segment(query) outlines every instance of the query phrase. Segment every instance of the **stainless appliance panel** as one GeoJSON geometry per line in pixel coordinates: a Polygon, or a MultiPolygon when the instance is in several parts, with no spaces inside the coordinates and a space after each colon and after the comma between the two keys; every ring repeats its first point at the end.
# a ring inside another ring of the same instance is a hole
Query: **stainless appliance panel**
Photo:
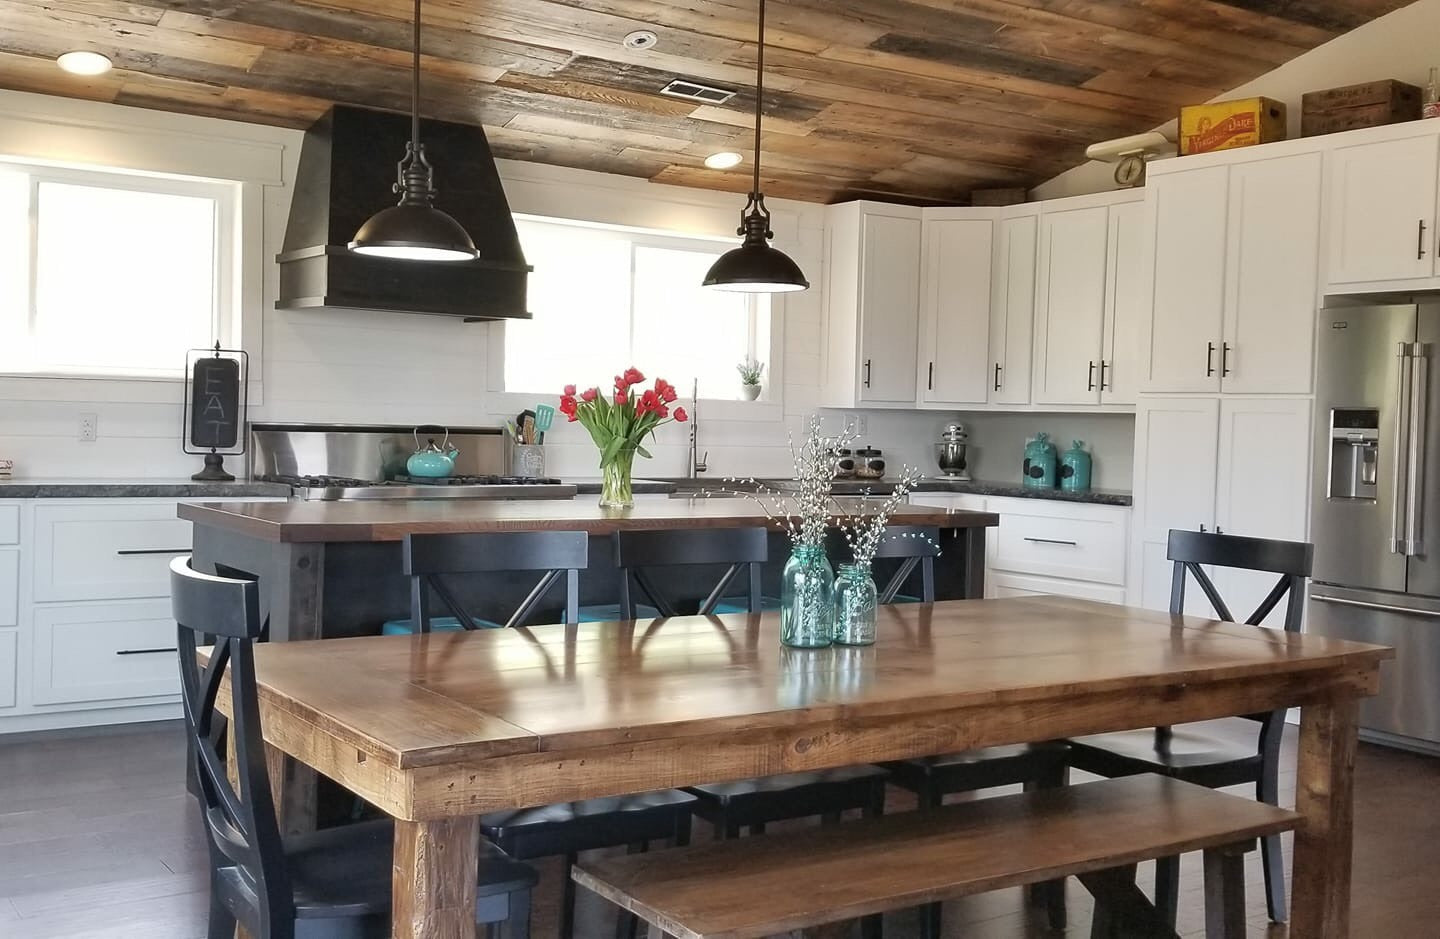
{"type": "MultiPolygon", "coordinates": [[[[250,472],[251,476],[308,475],[342,476],[375,481],[391,479],[406,472],[406,461],[417,447],[415,428],[399,425],[255,424],[251,424],[250,472]]],[[[449,442],[458,449],[454,475],[503,475],[506,467],[504,434],[499,428],[452,427],[449,442]]],[[[444,437],[444,428],[432,425],[418,427],[421,446],[432,436],[439,443],[444,437]]]]}
{"type": "Polygon", "coordinates": [[[1407,592],[1440,598],[1440,372],[1440,305],[1428,304],[1420,306],[1418,316],[1416,374],[1417,389],[1416,440],[1417,484],[1414,488],[1416,504],[1410,508],[1415,527],[1412,536],[1417,544],[1408,565],[1407,592]]]}
{"type": "Polygon", "coordinates": [[[1405,486],[1400,474],[1405,466],[1401,447],[1404,429],[1400,390],[1407,384],[1399,349],[1414,341],[1417,308],[1412,305],[1327,309],[1319,312],[1315,452],[1311,538],[1315,545],[1314,581],[1390,591],[1405,591],[1407,558],[1395,551],[1396,528],[1402,524],[1405,486]],[[1374,498],[1331,498],[1330,479],[1334,461],[1332,415],[1361,409],[1378,411],[1374,498]]]}
{"type": "Polygon", "coordinates": [[[1324,584],[1311,584],[1307,631],[1335,638],[1378,644],[1395,647],[1396,659],[1382,663],[1379,695],[1361,701],[1360,726],[1392,737],[1388,741],[1433,752],[1440,749],[1440,601],[1398,593],[1350,589],[1324,584]]]}

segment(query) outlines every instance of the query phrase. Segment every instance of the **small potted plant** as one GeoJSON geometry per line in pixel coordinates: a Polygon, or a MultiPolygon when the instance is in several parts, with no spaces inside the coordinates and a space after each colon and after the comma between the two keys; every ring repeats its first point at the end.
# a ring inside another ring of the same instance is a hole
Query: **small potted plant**
{"type": "Polygon", "coordinates": [[[741,378],[742,386],[742,393],[745,400],[752,401],[757,400],[762,390],[761,379],[765,365],[757,360],[748,357],[736,366],[741,378]]]}

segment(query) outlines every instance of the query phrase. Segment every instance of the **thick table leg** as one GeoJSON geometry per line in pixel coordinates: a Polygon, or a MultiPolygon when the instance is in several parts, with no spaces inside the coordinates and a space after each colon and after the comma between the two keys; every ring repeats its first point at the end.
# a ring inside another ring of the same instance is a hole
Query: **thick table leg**
{"type": "Polygon", "coordinates": [[[476,884],[479,844],[479,818],[470,817],[427,822],[395,821],[394,850],[392,877],[392,939],[475,939],[476,884]]]}
{"type": "Polygon", "coordinates": [[[985,569],[986,527],[971,527],[962,530],[965,554],[964,563],[965,576],[964,599],[980,599],[985,597],[985,569]]]}
{"type": "Polygon", "coordinates": [[[1206,939],[1242,939],[1246,935],[1245,908],[1244,859],[1245,852],[1253,848],[1253,844],[1240,844],[1205,850],[1203,854],[1205,903],[1206,939]]]}
{"type": "Polygon", "coordinates": [[[1359,703],[1357,698],[1343,698],[1302,708],[1296,789],[1296,810],[1304,817],[1295,839],[1291,934],[1309,939],[1347,939],[1349,930],[1352,851],[1353,781],[1359,703]]]}

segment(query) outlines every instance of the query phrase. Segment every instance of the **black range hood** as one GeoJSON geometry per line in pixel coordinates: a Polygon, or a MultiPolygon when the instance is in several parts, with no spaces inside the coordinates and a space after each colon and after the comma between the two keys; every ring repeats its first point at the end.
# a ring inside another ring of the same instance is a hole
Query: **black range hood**
{"type": "Polygon", "coordinates": [[[471,234],[479,253],[475,261],[415,261],[370,257],[350,252],[348,245],[357,230],[375,212],[394,203],[395,166],[411,133],[409,116],[337,105],[307,131],[302,146],[282,254],[276,256],[280,266],[279,309],[345,308],[456,316],[477,320],[527,318],[526,289],[530,267],[525,261],[508,203],[485,135],[481,127],[426,120],[421,125],[427,155],[436,169],[437,206],[455,218],[471,234]]]}

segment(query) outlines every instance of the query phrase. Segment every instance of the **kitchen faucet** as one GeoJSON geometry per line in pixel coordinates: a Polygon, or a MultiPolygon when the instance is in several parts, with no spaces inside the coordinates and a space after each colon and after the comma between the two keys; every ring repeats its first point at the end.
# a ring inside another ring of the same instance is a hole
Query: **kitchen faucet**
{"type": "Polygon", "coordinates": [[[708,470],[708,450],[703,457],[699,456],[698,445],[698,378],[692,383],[692,405],[689,417],[690,428],[689,443],[689,454],[687,478],[694,479],[708,470]]]}

